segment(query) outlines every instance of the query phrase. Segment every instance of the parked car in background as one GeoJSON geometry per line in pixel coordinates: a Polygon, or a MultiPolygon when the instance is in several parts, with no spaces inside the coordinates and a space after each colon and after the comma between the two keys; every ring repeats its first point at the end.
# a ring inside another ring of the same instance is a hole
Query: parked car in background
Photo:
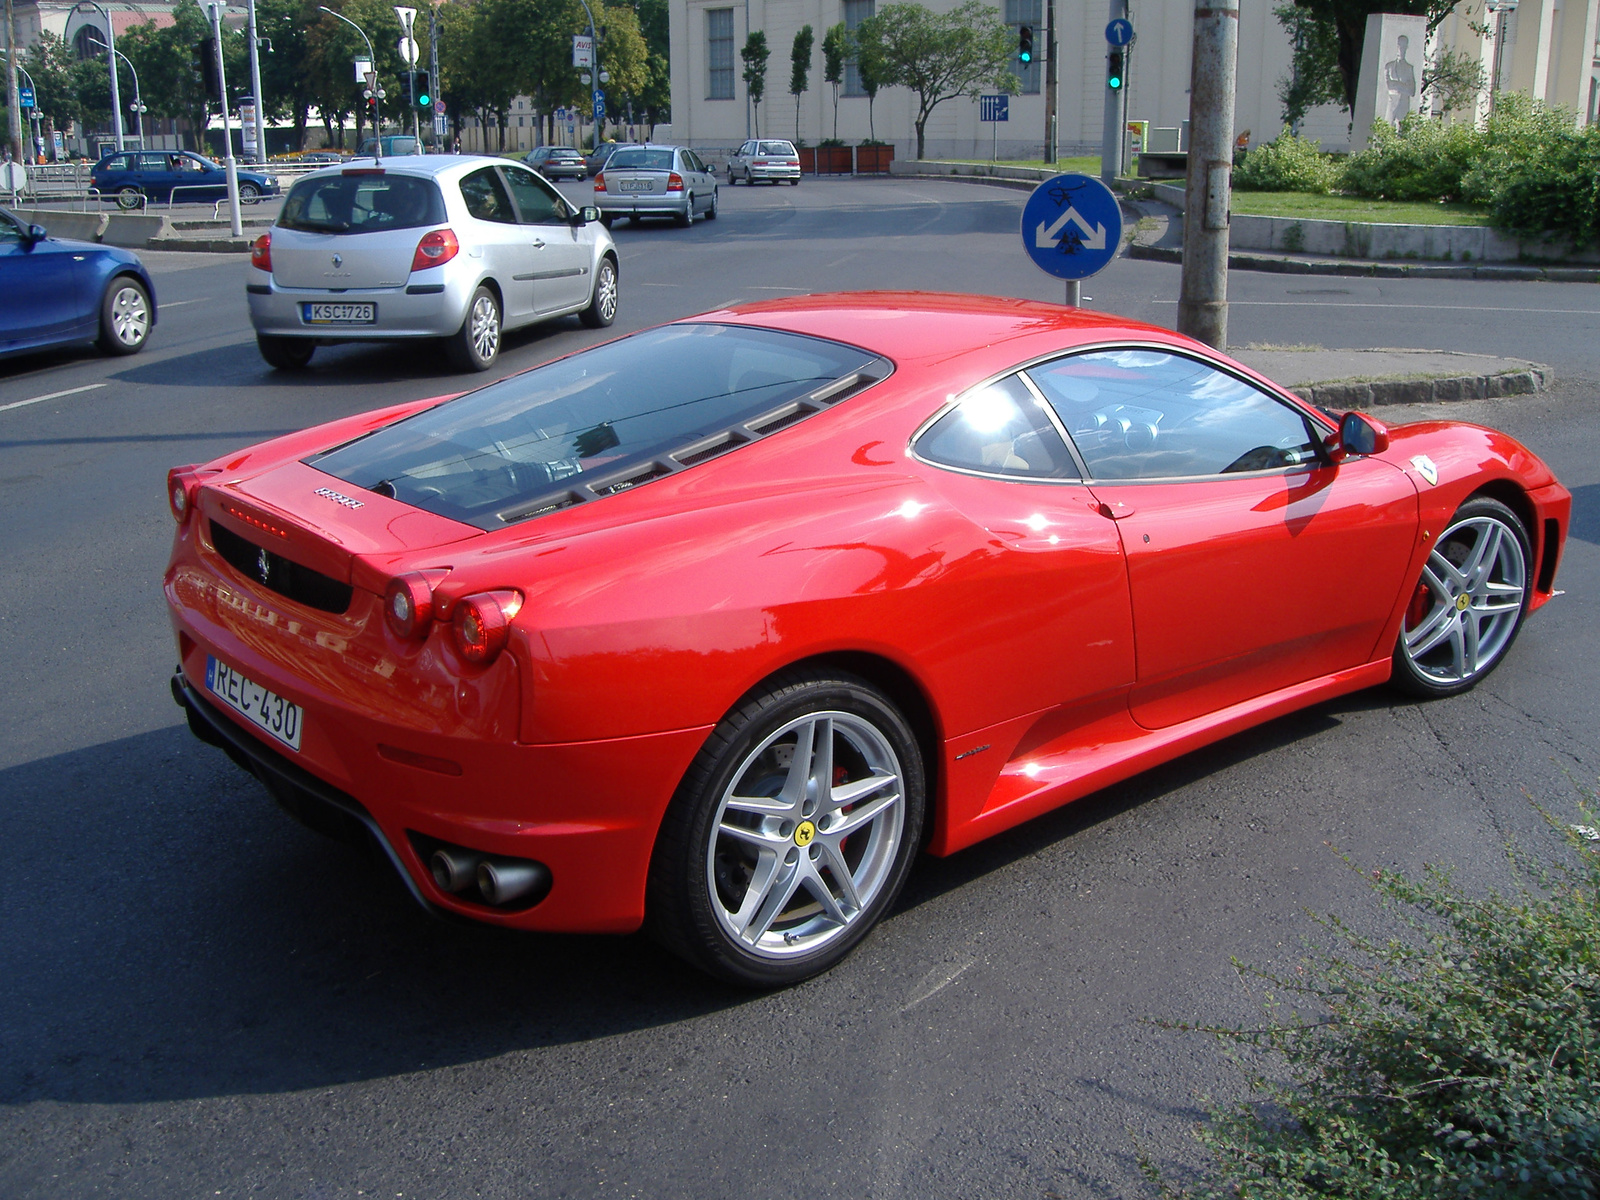
{"type": "MultiPolygon", "coordinates": [[[[126,209],[139,208],[149,201],[208,202],[227,196],[226,170],[212,160],[188,151],[145,151],[113,152],[102,158],[91,171],[91,186],[106,196],[115,195],[119,207],[126,209]]],[[[279,188],[275,177],[249,170],[237,170],[240,201],[248,204],[257,202],[260,198],[278,194],[279,188]]]]}
{"type": "Polygon", "coordinates": [[[414,156],[422,153],[418,139],[410,135],[385,135],[381,138],[367,138],[361,142],[357,152],[357,157],[368,157],[375,156],[381,146],[382,157],[414,156]]]}
{"type": "Polygon", "coordinates": [[[525,156],[524,162],[550,179],[565,178],[580,180],[587,175],[587,165],[585,159],[575,148],[559,146],[540,146],[525,156]]]}
{"type": "Polygon", "coordinates": [[[618,150],[628,148],[637,148],[640,144],[631,143],[605,142],[595,149],[593,153],[585,157],[585,162],[588,176],[593,179],[604,167],[610,156],[618,150]]]}
{"type": "Polygon", "coordinates": [[[158,319],[153,283],[138,257],[128,250],[106,245],[50,237],[43,226],[28,224],[10,212],[0,208],[0,355],[13,355],[57,345],[93,340],[107,353],[125,355],[141,351],[158,319]]]}
{"type": "Polygon", "coordinates": [[[730,186],[735,185],[742,178],[748,187],[758,180],[773,182],[784,181],[796,186],[800,183],[801,171],[798,153],[791,142],[784,140],[757,139],[744,142],[728,159],[728,175],[730,186]]]}
{"type": "Polygon", "coordinates": [[[594,200],[607,226],[621,215],[635,221],[651,216],[669,216],[682,225],[689,225],[697,213],[712,221],[718,216],[717,179],[693,151],[685,147],[648,145],[618,149],[611,157],[605,169],[594,177],[594,200]]]}
{"type": "Polygon", "coordinates": [[[319,344],[440,337],[452,362],[461,370],[486,370],[498,356],[503,330],[575,313],[593,328],[612,324],[618,301],[617,255],[595,208],[576,209],[548,182],[523,165],[493,158],[451,155],[400,157],[325,169],[306,175],[291,187],[274,226],[255,242],[245,291],[262,358],[277,369],[304,368],[319,344]]]}

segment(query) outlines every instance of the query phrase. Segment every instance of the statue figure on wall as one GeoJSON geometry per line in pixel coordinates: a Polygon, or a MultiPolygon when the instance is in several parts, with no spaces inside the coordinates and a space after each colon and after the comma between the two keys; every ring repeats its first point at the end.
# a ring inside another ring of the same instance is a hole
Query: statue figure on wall
{"type": "Polygon", "coordinates": [[[1401,121],[1412,112],[1412,106],[1417,93],[1417,78],[1414,65],[1406,59],[1410,39],[1402,35],[1397,40],[1398,56],[1384,64],[1384,84],[1386,93],[1385,118],[1390,124],[1398,126],[1401,121]]]}

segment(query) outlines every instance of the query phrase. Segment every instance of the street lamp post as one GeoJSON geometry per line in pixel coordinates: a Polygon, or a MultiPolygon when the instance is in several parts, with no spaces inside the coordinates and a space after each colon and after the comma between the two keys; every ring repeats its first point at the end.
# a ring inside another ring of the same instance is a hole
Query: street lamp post
{"type": "Polygon", "coordinates": [[[123,63],[129,66],[133,79],[135,91],[134,103],[131,107],[136,119],[136,125],[135,136],[142,146],[142,114],[147,111],[147,107],[143,105],[137,71],[132,61],[120,51],[107,46],[94,37],[90,39],[106,50],[116,58],[121,59],[123,63]]]}
{"type": "Polygon", "coordinates": [[[254,109],[252,119],[255,146],[254,163],[263,164],[266,160],[264,141],[264,103],[261,87],[258,49],[259,45],[255,0],[248,0],[248,27],[252,94],[254,98],[254,109]]]}
{"type": "Polygon", "coordinates": [[[225,6],[222,0],[213,0],[209,7],[216,54],[218,79],[224,128],[226,153],[225,164],[231,223],[231,234],[236,237],[242,236],[237,177],[237,161],[233,152],[231,116],[226,84],[221,24],[221,14],[225,6]]]}
{"type": "MultiPolygon", "coordinates": [[[[372,66],[367,83],[367,94],[376,96],[381,99],[384,91],[378,87],[377,76],[377,60],[370,40],[359,25],[328,7],[319,5],[319,10],[333,16],[354,28],[362,38],[368,50],[368,61],[372,66]]],[[[375,118],[374,130],[375,159],[381,162],[382,152],[382,142],[381,127],[375,118]]]]}
{"type": "MultiPolygon", "coordinates": [[[[600,59],[597,30],[594,21],[592,12],[586,0],[580,0],[586,14],[591,47],[591,61],[590,70],[597,81],[600,77],[600,59]]],[[[596,120],[593,135],[593,149],[598,154],[601,136],[601,122],[596,120]]],[[[598,91],[598,84],[594,90],[598,91]]]]}
{"type": "MultiPolygon", "coordinates": [[[[114,53],[108,53],[108,62],[110,96],[115,144],[118,151],[125,149],[124,127],[122,121],[118,75],[114,53]]],[[[114,51],[115,37],[111,19],[107,10],[95,0],[78,0],[69,11],[69,16],[82,8],[93,9],[105,20],[108,47],[114,51]]]]}

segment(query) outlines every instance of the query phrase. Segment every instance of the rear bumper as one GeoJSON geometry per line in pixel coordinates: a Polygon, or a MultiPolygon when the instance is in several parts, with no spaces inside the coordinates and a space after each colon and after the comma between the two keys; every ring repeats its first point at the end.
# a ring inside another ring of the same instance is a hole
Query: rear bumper
{"type": "Polygon", "coordinates": [[[604,216],[676,216],[688,212],[689,206],[688,192],[666,195],[637,195],[605,193],[596,195],[593,202],[604,216]]]}
{"type": "Polygon", "coordinates": [[[449,271],[443,267],[414,273],[404,286],[376,289],[353,289],[339,293],[324,289],[282,287],[270,274],[253,268],[248,270],[247,299],[252,325],[257,333],[279,336],[312,338],[327,342],[380,340],[421,336],[442,337],[456,333],[462,326],[470,298],[476,286],[477,277],[449,271]],[[302,304],[311,302],[368,302],[376,304],[376,323],[369,325],[309,325],[303,318],[302,304]]]}
{"type": "Polygon", "coordinates": [[[753,166],[748,169],[749,177],[753,180],[798,180],[801,176],[801,171],[798,165],[792,166],[753,166]]]}

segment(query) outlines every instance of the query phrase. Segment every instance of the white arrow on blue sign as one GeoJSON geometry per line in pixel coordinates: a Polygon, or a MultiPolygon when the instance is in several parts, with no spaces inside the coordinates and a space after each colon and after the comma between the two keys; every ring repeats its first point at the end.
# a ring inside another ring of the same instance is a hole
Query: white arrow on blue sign
{"type": "Polygon", "coordinates": [[[1134,30],[1130,20],[1119,18],[1111,21],[1106,27],[1105,36],[1109,44],[1120,47],[1129,45],[1134,40],[1134,30]]]}
{"type": "Polygon", "coordinates": [[[1021,231],[1024,248],[1036,265],[1051,275],[1068,280],[1080,280],[1095,274],[1108,265],[1121,246],[1122,218],[1116,195],[1098,179],[1080,174],[1063,174],[1043,182],[1030,196],[1023,210],[1021,231]]]}
{"type": "Polygon", "coordinates": [[[592,94],[594,122],[598,125],[604,122],[606,118],[606,106],[604,93],[597,89],[592,94]]]}

